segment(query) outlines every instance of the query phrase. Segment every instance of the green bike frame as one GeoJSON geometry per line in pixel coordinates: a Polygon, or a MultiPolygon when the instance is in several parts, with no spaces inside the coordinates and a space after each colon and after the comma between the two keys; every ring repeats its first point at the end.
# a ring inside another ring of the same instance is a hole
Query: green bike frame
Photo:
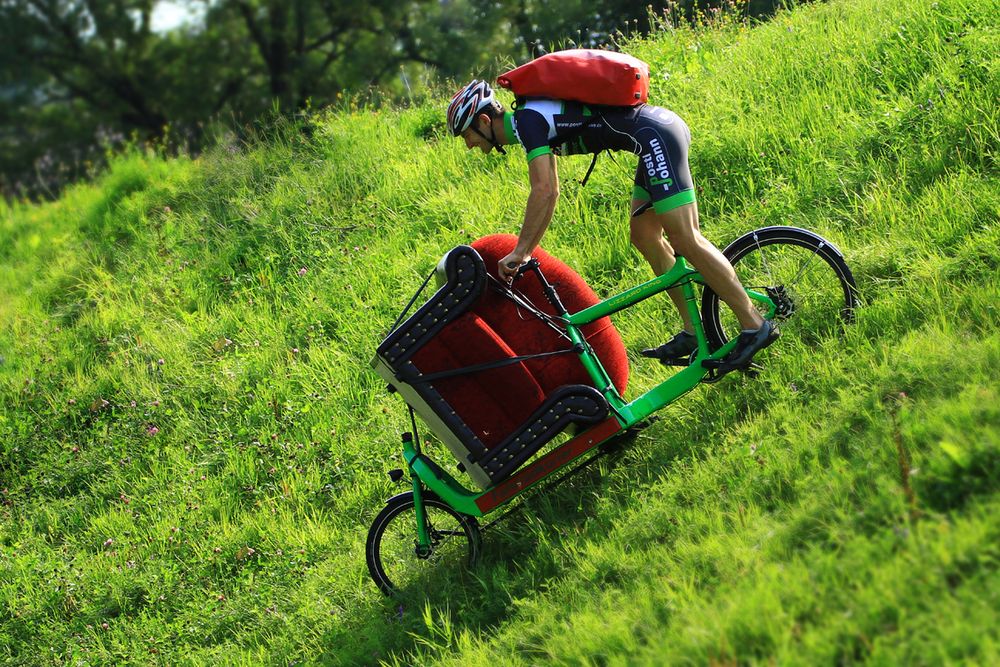
{"type": "MultiPolygon", "coordinates": [[[[679,256],[671,270],[651,280],[580,311],[560,318],[570,339],[580,352],[581,361],[597,388],[607,400],[613,416],[548,452],[498,484],[481,492],[469,490],[427,457],[410,438],[403,441],[403,454],[411,474],[418,526],[418,550],[430,549],[430,540],[424,518],[422,495],[424,487],[459,512],[480,517],[506,503],[522,492],[605,441],[640,422],[696,387],[710,371],[703,366],[703,361],[721,359],[735,347],[735,339],[712,352],[701,319],[693,283],[703,284],[703,278],[679,256]],[[585,325],[625,309],[674,287],[680,287],[695,330],[697,350],[691,363],[661,383],[629,402],[620,395],[581,330],[585,325]]],[[[772,319],[777,307],[769,296],[752,290],[746,290],[751,300],[763,306],[766,318],[772,319]]]]}

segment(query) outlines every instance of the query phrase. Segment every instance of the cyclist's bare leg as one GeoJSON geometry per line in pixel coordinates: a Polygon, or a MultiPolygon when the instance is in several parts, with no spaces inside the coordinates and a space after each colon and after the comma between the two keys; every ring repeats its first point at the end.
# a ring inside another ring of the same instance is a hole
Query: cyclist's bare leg
{"type": "Polygon", "coordinates": [[[704,237],[700,232],[697,204],[691,203],[663,213],[654,213],[667,237],[670,245],[696,268],[707,284],[733,310],[743,329],[757,329],[763,325],[763,317],[754,307],[738,279],[732,266],[720,250],[704,237]]]}
{"type": "MultiPolygon", "coordinates": [[[[649,264],[656,276],[666,273],[675,263],[674,251],[664,236],[664,227],[653,210],[650,209],[641,214],[630,218],[630,242],[643,256],[649,264]]],[[[690,333],[694,333],[693,325],[680,288],[668,289],[668,294],[679,312],[683,321],[684,329],[690,333]]],[[[631,211],[635,211],[646,202],[642,200],[632,199],[631,211]]]]}

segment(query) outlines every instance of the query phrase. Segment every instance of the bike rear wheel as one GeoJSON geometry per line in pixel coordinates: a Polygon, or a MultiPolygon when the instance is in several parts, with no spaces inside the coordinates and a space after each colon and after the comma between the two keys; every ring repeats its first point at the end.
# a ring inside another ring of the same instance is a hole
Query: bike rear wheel
{"type": "MultiPolygon", "coordinates": [[[[778,306],[773,319],[779,323],[783,332],[793,333],[808,343],[814,343],[840,330],[843,325],[852,321],[857,303],[857,291],[854,278],[841,252],[831,243],[815,233],[795,227],[775,226],[752,231],[732,242],[723,252],[735,268],[739,280],[746,289],[769,296],[778,306]]],[[[705,287],[702,301],[702,317],[711,348],[716,349],[740,333],[740,326],[733,313],[710,288],[705,287]]],[[[764,307],[758,300],[752,302],[766,315],[764,307]]]]}
{"type": "Polygon", "coordinates": [[[480,553],[481,537],[478,523],[474,517],[457,512],[445,503],[425,492],[423,497],[428,531],[431,542],[429,550],[423,554],[418,546],[416,512],[413,492],[393,497],[374,520],[370,529],[366,545],[366,559],[371,577],[385,595],[390,595],[413,588],[464,586],[469,582],[469,570],[475,566],[480,553]]]}

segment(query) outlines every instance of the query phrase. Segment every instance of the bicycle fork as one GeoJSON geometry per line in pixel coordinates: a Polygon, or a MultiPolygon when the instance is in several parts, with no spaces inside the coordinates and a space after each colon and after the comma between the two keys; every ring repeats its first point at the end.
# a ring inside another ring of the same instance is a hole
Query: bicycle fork
{"type": "MultiPolygon", "coordinates": [[[[414,504],[414,510],[417,526],[417,538],[415,544],[415,552],[418,558],[425,559],[431,555],[431,541],[427,518],[426,508],[423,501],[423,485],[412,466],[408,466],[411,478],[414,504]]],[[[410,433],[404,433],[402,437],[404,444],[413,443],[415,451],[420,454],[419,440],[415,441],[410,433]]]]}

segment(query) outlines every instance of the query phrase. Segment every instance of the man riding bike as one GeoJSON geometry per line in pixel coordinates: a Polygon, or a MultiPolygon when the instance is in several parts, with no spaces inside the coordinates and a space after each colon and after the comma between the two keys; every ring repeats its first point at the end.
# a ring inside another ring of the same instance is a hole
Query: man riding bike
{"type": "MultiPolygon", "coordinates": [[[[540,242],[550,222],[560,192],[555,156],[598,152],[606,150],[633,152],[639,156],[631,205],[630,240],[658,276],[671,269],[678,253],[699,271],[706,283],[734,312],[743,329],[733,350],[723,361],[728,368],[746,368],[755,354],[778,338],[778,329],[752,306],[732,267],[721,251],[700,233],[697,205],[688,160],[691,132],[681,118],[669,109],[643,104],[632,107],[603,107],[550,99],[529,98],[512,113],[506,112],[487,83],[475,80],[455,94],[447,109],[447,127],[454,136],[461,136],[470,150],[477,147],[487,154],[494,148],[504,154],[503,146],[517,142],[523,146],[527,154],[530,189],[518,242],[511,253],[499,261],[498,275],[509,282],[540,242]]],[[[669,363],[683,362],[697,347],[691,319],[679,288],[668,291],[683,320],[684,329],[660,347],[643,350],[641,355],[669,363]]]]}

